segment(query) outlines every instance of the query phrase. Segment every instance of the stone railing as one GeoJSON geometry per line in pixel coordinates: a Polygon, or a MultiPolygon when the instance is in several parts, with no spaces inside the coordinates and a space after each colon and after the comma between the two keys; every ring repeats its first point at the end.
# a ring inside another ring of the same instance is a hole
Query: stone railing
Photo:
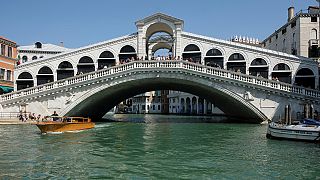
{"type": "Polygon", "coordinates": [[[46,84],[34,87],[29,88],[6,94],[0,96],[0,102],[12,100],[16,98],[25,97],[50,90],[58,90],[63,87],[67,87],[70,85],[81,83],[107,76],[114,75],[121,75],[128,72],[130,70],[134,70],[138,71],[141,70],[154,69],[159,70],[163,69],[182,70],[187,70],[222,79],[226,81],[236,81],[240,83],[244,83],[262,87],[268,88],[268,90],[276,90],[286,92],[291,94],[289,95],[300,95],[312,98],[320,98],[320,91],[309,89],[302,87],[295,86],[286,83],[280,82],[258,77],[235,72],[217,68],[210,67],[203,65],[180,60],[165,60],[161,61],[135,61],[101,70],[81,75],[76,76],[46,84]]]}

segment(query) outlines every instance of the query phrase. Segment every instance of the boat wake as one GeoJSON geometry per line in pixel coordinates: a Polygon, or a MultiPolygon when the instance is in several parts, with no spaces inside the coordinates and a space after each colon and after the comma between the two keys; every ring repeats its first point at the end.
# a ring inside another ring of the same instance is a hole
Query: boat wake
{"type": "Polygon", "coordinates": [[[95,129],[98,128],[102,128],[109,127],[112,125],[109,123],[100,123],[95,125],[95,129]]]}

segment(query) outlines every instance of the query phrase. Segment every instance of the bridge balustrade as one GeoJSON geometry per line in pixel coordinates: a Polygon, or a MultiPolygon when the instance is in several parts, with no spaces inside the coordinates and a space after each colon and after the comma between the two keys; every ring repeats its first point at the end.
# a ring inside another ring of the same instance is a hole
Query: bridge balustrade
{"type": "Polygon", "coordinates": [[[29,88],[6,94],[0,96],[1,101],[5,101],[42,92],[59,88],[74,84],[75,84],[114,74],[118,74],[134,69],[162,68],[180,68],[188,70],[218,77],[223,78],[226,80],[230,79],[251,84],[270,88],[275,90],[279,90],[307,96],[310,97],[320,98],[320,91],[305,88],[291,85],[286,83],[271,80],[253,76],[218,68],[211,67],[195,63],[185,61],[181,60],[169,60],[163,61],[152,60],[148,61],[135,61],[120,65],[111,67],[97,71],[72,77],[57,81],[34,87],[29,88]]]}

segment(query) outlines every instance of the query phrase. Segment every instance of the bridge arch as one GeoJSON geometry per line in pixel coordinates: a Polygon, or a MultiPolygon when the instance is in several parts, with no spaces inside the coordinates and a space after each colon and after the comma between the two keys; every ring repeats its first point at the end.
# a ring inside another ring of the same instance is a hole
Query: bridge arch
{"type": "Polygon", "coordinates": [[[95,67],[94,62],[92,58],[88,56],[84,56],[80,58],[77,65],[77,73],[81,74],[82,73],[86,73],[90,72],[95,71],[95,67]]]}
{"type": "Polygon", "coordinates": [[[229,56],[227,63],[227,70],[235,71],[236,72],[240,72],[244,74],[246,74],[246,60],[243,54],[238,52],[236,53],[234,53],[229,56]]]}
{"type": "Polygon", "coordinates": [[[266,60],[262,58],[255,58],[250,64],[249,69],[249,73],[250,75],[262,77],[268,79],[269,73],[269,66],[266,60]]]}
{"type": "Polygon", "coordinates": [[[301,86],[309,88],[315,88],[315,74],[311,69],[307,68],[300,68],[297,72],[295,76],[295,85],[301,86]]]}
{"type": "Polygon", "coordinates": [[[272,75],[271,73],[272,79],[282,81],[280,82],[290,83],[291,85],[292,71],[288,64],[284,63],[280,63],[276,64],[273,68],[272,75]]]}
{"type": "Polygon", "coordinates": [[[17,90],[19,90],[27,88],[32,87],[34,86],[34,82],[33,78],[32,73],[28,72],[22,72],[18,77],[16,81],[17,85],[17,90]]]}
{"type": "Polygon", "coordinates": [[[107,50],[105,51],[104,51],[99,55],[99,59],[97,60],[98,64],[98,70],[101,69],[105,68],[103,67],[108,67],[115,66],[116,64],[116,59],[114,55],[111,51],[107,50]]]}
{"type": "Polygon", "coordinates": [[[53,72],[51,68],[47,66],[44,66],[40,68],[36,76],[37,78],[37,85],[40,85],[52,82],[54,81],[54,76],[53,72]]]}
{"type": "Polygon", "coordinates": [[[194,43],[186,45],[183,52],[182,57],[184,60],[188,60],[192,62],[202,63],[201,62],[201,54],[202,56],[201,52],[202,52],[200,47],[197,43],[194,43]]]}
{"type": "Polygon", "coordinates": [[[218,67],[222,69],[224,68],[224,57],[222,51],[217,48],[213,48],[209,50],[208,50],[204,58],[204,64],[208,66],[214,67],[218,67]]]}
{"type": "Polygon", "coordinates": [[[57,71],[57,80],[59,80],[67,78],[75,76],[74,75],[74,70],[73,66],[70,62],[66,61],[61,62],[58,66],[57,71]]]}
{"type": "Polygon", "coordinates": [[[119,60],[120,62],[125,60],[128,59],[132,59],[132,58],[136,59],[137,57],[137,53],[135,48],[131,45],[127,45],[123,46],[120,50],[119,55],[119,60]]]}
{"type": "Polygon", "coordinates": [[[148,42],[151,36],[156,33],[161,32],[165,32],[171,35],[172,37],[174,33],[173,30],[174,28],[169,25],[169,24],[161,22],[157,22],[152,24],[147,28],[146,35],[146,41],[148,42]]]}
{"type": "MultiPolygon", "coordinates": [[[[201,98],[206,99],[210,102],[215,102],[216,106],[228,115],[239,118],[246,122],[259,122],[268,119],[264,114],[253,105],[242,97],[228,89],[214,83],[209,83],[210,80],[205,80],[202,78],[197,76],[193,76],[189,79],[185,79],[183,75],[177,74],[173,75],[167,72],[148,71],[144,73],[137,73],[131,74],[131,79],[122,79],[119,83],[105,84],[100,84],[96,87],[91,89],[68,105],[61,114],[69,116],[87,116],[98,119],[102,117],[107,111],[122,101],[126,99],[142,93],[154,90],[172,90],[181,91],[193,94],[201,98]],[[148,77],[144,76],[147,72],[148,77]]],[[[185,113],[192,113],[192,99],[179,100],[182,108],[185,107],[185,113]]]]}

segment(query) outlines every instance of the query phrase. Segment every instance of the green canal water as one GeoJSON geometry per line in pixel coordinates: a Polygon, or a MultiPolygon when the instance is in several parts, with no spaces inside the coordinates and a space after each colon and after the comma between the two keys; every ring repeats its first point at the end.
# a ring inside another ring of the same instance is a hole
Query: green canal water
{"type": "MultiPolygon", "coordinates": [[[[37,127],[30,125],[0,125],[0,179],[320,179],[320,148],[319,144],[299,142],[272,140],[265,138],[267,125],[246,124],[200,123],[192,123],[189,118],[184,121],[181,117],[178,122],[169,122],[165,120],[159,122],[137,123],[120,122],[116,123],[98,123],[94,129],[73,133],[51,134],[41,135],[37,127]]],[[[159,119],[159,116],[152,119],[159,119]]]]}

